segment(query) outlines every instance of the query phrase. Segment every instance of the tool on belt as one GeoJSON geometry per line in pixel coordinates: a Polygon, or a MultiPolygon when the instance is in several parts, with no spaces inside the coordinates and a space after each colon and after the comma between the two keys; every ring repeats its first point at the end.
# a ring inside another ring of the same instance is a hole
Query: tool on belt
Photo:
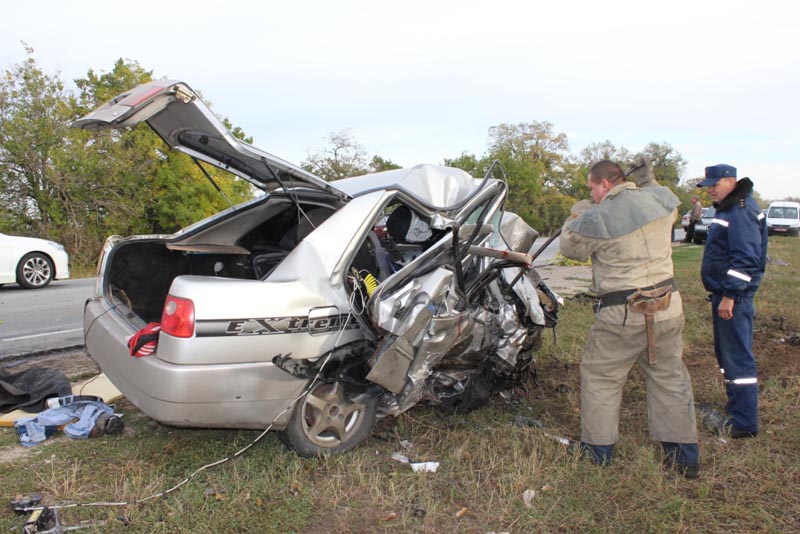
{"type": "Polygon", "coordinates": [[[674,279],[670,278],[647,288],[617,291],[600,296],[599,308],[625,304],[627,317],[628,310],[644,314],[647,337],[648,362],[652,365],[656,363],[656,349],[654,316],[656,312],[667,309],[671,301],[671,293],[677,289],[674,279]]]}
{"type": "Polygon", "coordinates": [[[648,362],[652,365],[656,363],[656,350],[654,316],[657,311],[666,310],[670,306],[672,288],[669,286],[648,290],[638,290],[628,297],[628,306],[630,310],[644,314],[646,327],[648,362]]]}

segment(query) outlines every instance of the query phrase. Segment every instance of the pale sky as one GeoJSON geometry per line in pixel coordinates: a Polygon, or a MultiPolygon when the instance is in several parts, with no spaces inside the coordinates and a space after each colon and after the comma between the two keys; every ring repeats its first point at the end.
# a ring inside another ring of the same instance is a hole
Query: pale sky
{"type": "Polygon", "coordinates": [[[591,143],[608,140],[635,153],[652,141],[669,143],[689,161],[684,179],[701,176],[705,166],[724,162],[738,168],[739,177],[749,176],[765,200],[800,195],[800,5],[785,0],[648,2],[620,0],[580,1],[440,0],[392,2],[346,0],[275,2],[208,1],[180,2],[141,0],[134,2],[30,0],[3,3],[0,24],[0,70],[26,59],[21,40],[33,47],[36,61],[49,75],[58,71],[65,82],[84,77],[88,70],[109,71],[118,58],[134,60],[156,75],[185,81],[212,103],[213,109],[252,136],[256,146],[297,164],[323,145],[327,134],[349,128],[370,155],[377,154],[404,166],[440,162],[464,153],[485,154],[489,127],[503,123],[550,121],[557,133],[566,133],[573,155],[591,143]]]}

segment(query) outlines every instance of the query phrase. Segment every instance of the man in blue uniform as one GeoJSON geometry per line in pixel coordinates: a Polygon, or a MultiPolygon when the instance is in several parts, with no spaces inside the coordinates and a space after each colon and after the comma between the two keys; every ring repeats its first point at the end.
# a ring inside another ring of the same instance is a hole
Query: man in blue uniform
{"type": "Polygon", "coordinates": [[[724,377],[728,402],[726,407],[727,423],[722,431],[729,432],[732,438],[755,437],[758,432],[757,403],[757,380],[755,360],[752,350],[753,326],[753,299],[765,270],[767,251],[767,229],[765,217],[752,195],[753,185],[749,177],[736,181],[736,168],[729,165],[719,164],[705,168],[705,177],[696,187],[707,187],[716,208],[716,214],[709,227],[701,269],[702,280],[705,287],[711,294],[715,354],[724,377]]]}

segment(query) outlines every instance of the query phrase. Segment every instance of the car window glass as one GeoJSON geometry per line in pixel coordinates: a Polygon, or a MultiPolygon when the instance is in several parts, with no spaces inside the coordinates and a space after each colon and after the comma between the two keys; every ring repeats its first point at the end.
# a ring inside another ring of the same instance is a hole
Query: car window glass
{"type": "Polygon", "coordinates": [[[772,207],[769,212],[769,218],[777,218],[798,219],[798,212],[797,208],[793,207],[772,207]]]}

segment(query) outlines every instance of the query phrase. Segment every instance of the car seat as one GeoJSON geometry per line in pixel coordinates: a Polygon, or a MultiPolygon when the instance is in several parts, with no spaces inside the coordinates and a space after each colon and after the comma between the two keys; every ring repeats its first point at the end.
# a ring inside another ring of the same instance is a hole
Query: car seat
{"type": "Polygon", "coordinates": [[[287,230],[278,243],[278,250],[272,250],[253,256],[252,262],[255,278],[260,280],[269,275],[297,245],[333,213],[330,209],[320,207],[305,211],[305,216],[298,213],[299,220],[287,230]]]}

